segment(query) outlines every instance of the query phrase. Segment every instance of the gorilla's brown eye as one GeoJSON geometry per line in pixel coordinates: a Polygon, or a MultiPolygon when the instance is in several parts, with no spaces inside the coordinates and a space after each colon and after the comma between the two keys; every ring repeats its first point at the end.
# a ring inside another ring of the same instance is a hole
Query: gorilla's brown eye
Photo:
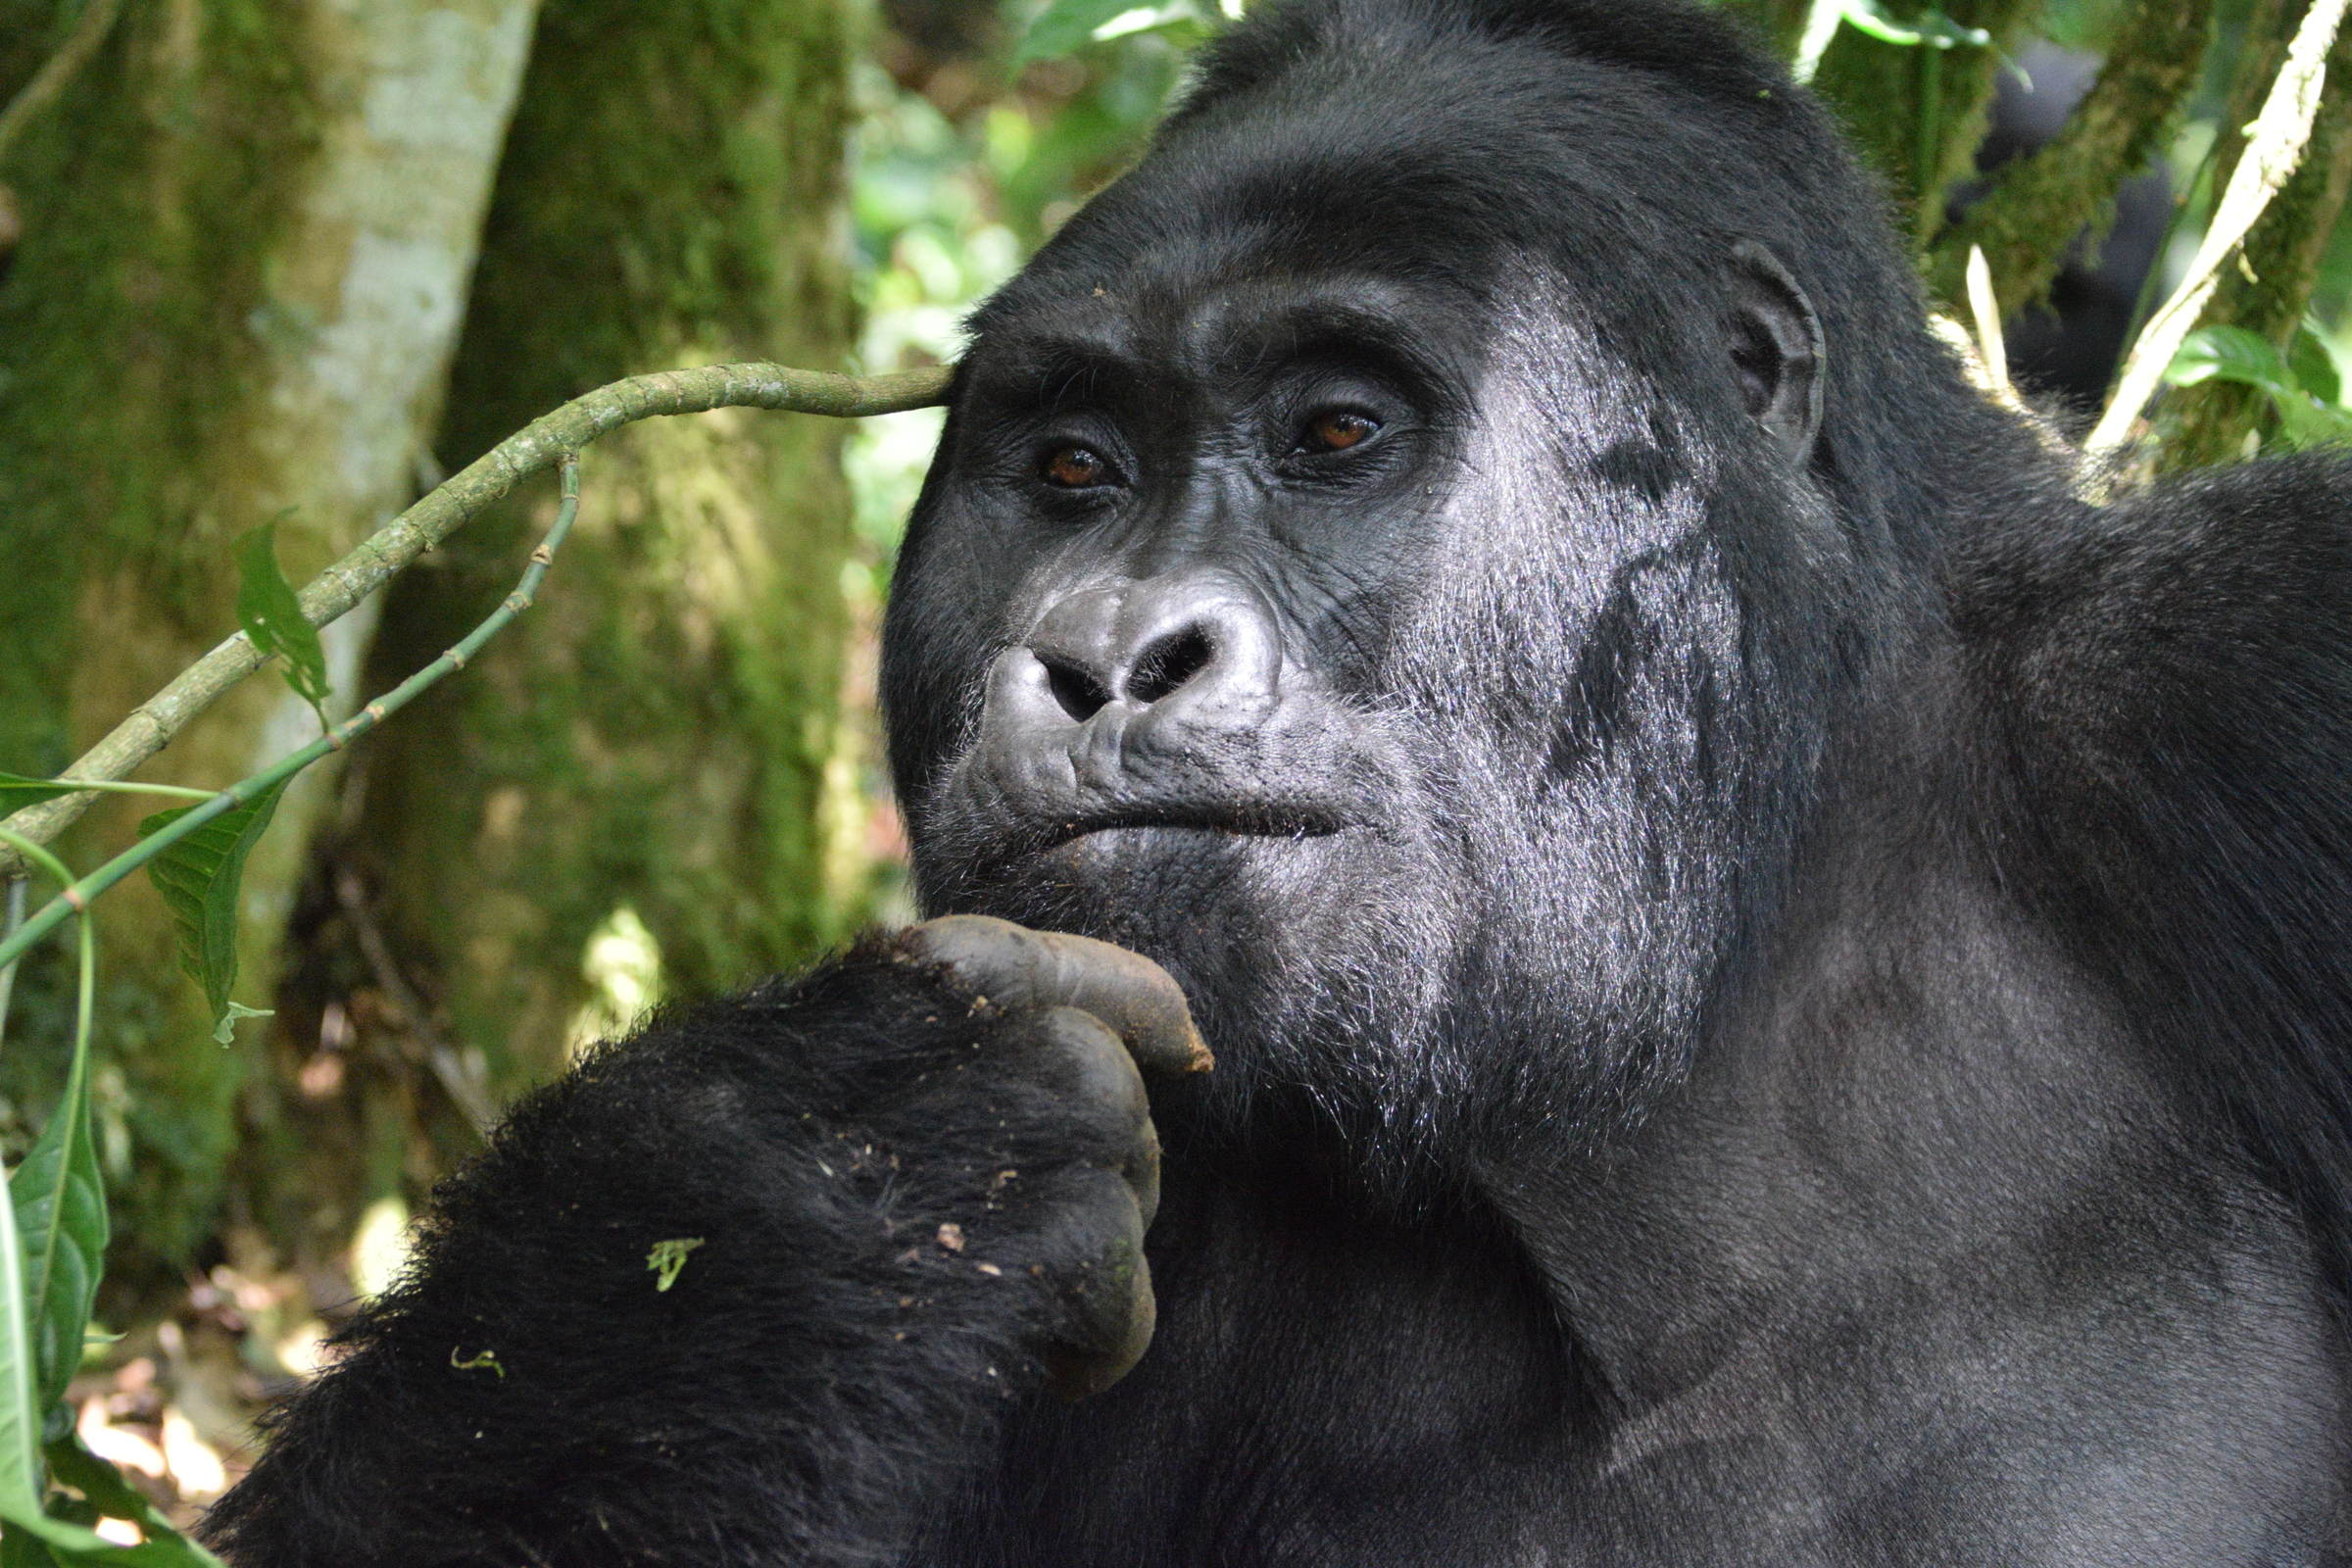
{"type": "Polygon", "coordinates": [[[1081,445],[1071,444],[1056,448],[1049,454],[1043,466],[1043,475],[1048,482],[1057,487],[1072,489],[1088,488],[1104,483],[1110,474],[1108,465],[1098,453],[1081,445]]]}
{"type": "Polygon", "coordinates": [[[1379,422],[1365,415],[1345,411],[1320,414],[1308,422],[1301,434],[1300,450],[1310,453],[1345,451],[1359,445],[1379,429],[1379,422]]]}

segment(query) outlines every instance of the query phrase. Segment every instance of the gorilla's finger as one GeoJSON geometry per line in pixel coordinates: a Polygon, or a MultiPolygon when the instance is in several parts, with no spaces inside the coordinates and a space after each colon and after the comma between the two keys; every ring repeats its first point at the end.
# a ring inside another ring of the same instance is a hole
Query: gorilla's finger
{"type": "Polygon", "coordinates": [[[1146,1218],[1132,1191],[1108,1172],[1094,1172],[1087,1180],[1102,1184],[1098,1194],[1072,1211],[1071,1225],[1058,1240],[1072,1260],[1055,1271],[1067,1281],[1074,1311],[1065,1340],[1046,1355],[1051,1389],[1070,1401],[1106,1389],[1127,1373],[1147,1350],[1156,1322],[1156,1304],[1142,1240],[1146,1218]]]}
{"type": "Polygon", "coordinates": [[[1115,1032],[1096,1014],[1071,1006],[1054,1006],[1038,1015],[1015,1015],[1009,1025],[1026,1029],[1047,1053],[1064,1095],[1086,1106],[1089,1122],[1102,1121],[1116,1169],[1133,1189],[1147,1228],[1155,1213],[1158,1191],[1158,1141],[1150,1120],[1150,1105],[1136,1062],[1115,1032]]]}
{"type": "Polygon", "coordinates": [[[1067,1005],[1093,1014],[1112,1027],[1144,1069],[1167,1073],[1199,1072],[1213,1066],[1213,1058],[1195,1028],[1182,991],[1162,967],[1143,956],[1107,943],[1071,934],[1042,932],[989,916],[953,914],[912,927],[906,939],[907,950],[916,957],[950,966],[992,1001],[1008,1007],[1067,1005]]]}

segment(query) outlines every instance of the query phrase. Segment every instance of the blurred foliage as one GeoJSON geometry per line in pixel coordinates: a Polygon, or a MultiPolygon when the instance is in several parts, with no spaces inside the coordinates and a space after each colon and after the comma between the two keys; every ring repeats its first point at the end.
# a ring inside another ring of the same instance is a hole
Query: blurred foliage
{"type": "MultiPolygon", "coordinates": [[[[887,25],[861,77],[855,212],[867,323],[861,350],[866,368],[880,370],[954,357],[964,314],[1137,153],[1181,76],[1186,53],[1240,9],[1239,0],[884,0],[887,25]]],[[[1710,0],[1749,21],[1791,57],[1806,40],[1806,25],[1838,12],[1837,28],[1815,27],[1824,73],[1817,82],[1888,180],[1895,208],[1932,237],[1952,195],[1982,187],[1974,169],[1992,90],[2032,86],[2024,55],[2052,46],[2096,63],[2144,35],[2153,0],[2044,0],[2040,4],[1846,0],[1710,0]],[[1935,189],[1915,189],[1915,168],[1936,169],[1935,189]]],[[[2135,314],[2142,320],[2169,289],[2195,248],[2250,117],[2302,7],[2291,0],[2216,0],[2209,46],[2177,106],[2151,101],[2144,141],[2174,193],[2173,218],[2135,314]]],[[[2330,220],[2300,319],[2233,328],[2226,299],[2169,376],[2178,388],[2217,384],[2244,392],[2232,453],[2330,439],[2345,416],[2334,378],[2297,374],[2319,355],[2352,355],[2352,238],[2330,220]]],[[[898,531],[916,495],[942,417],[936,411],[865,422],[850,451],[867,587],[878,597],[898,531]]],[[[2096,253],[2107,219],[2095,216],[2072,254],[2096,253]]],[[[1964,251],[1922,261],[1932,275],[1954,277],[1964,251]]],[[[2095,211],[2112,206],[2102,182],[2095,211]]],[[[2238,317],[2261,314],[2240,299],[2238,317]]]]}
{"type": "MultiPolygon", "coordinates": [[[[960,351],[963,317],[1139,152],[1177,83],[1188,48],[1208,34],[1218,14],[1211,3],[1138,8],[1088,1],[1099,22],[1055,31],[1053,13],[1069,14],[1070,0],[1048,6],[1017,0],[1004,8],[946,0],[920,8],[902,4],[856,78],[859,117],[854,151],[853,214],[865,323],[860,368],[873,372],[950,361],[960,351]],[[1041,58],[1034,42],[1042,30],[1050,47],[1041,58]]],[[[931,410],[858,421],[847,451],[868,592],[877,602],[889,560],[937,440],[943,414],[931,410]]]]}

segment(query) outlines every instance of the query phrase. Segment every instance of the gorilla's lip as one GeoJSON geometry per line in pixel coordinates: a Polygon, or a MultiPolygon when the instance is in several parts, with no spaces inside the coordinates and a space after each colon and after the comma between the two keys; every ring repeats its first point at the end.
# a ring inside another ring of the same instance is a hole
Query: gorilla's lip
{"type": "Polygon", "coordinates": [[[1298,839],[1329,837],[1352,825],[1351,819],[1332,807],[1287,803],[1257,803],[1239,802],[1105,808],[1063,817],[1042,826],[1030,843],[1022,847],[1029,853],[1045,853],[1090,835],[1124,829],[1195,831],[1232,837],[1298,839]]]}

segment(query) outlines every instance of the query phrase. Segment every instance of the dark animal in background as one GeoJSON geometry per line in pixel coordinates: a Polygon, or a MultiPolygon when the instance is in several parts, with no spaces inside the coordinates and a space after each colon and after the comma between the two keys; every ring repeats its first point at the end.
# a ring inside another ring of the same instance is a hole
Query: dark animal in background
{"type": "Polygon", "coordinates": [[[411,1280],[367,1315],[212,1528],[239,1564],[1161,1565],[2324,1564],[2345,1561],[2352,865],[2352,548],[2341,466],[2309,458],[2209,475],[2090,509],[2032,432],[1977,396],[1929,334],[1906,265],[1821,109],[1708,15],[1653,0],[1303,0],[1265,6],[1219,42],[1141,167],[1088,206],[984,312],[899,570],[886,637],[886,706],[925,905],[1108,939],[1166,965],[1218,1063],[1144,1086],[1134,1069],[1190,1063],[1180,1001],[1157,970],[1075,939],[958,919],[873,941],[804,978],[664,1017],[527,1104],[443,1197],[411,1280]],[[699,1239],[663,1291],[648,1250],[699,1239]]]}
{"type": "MultiPolygon", "coordinates": [[[[2141,311],[2141,301],[2160,266],[2175,206],[2169,172],[2159,165],[2125,182],[2106,220],[2078,238],[2050,285],[2047,300],[2027,308],[2006,323],[2007,370],[2028,393],[2057,399],[2062,409],[2086,416],[2101,408],[2141,311]]],[[[1978,165],[1988,173],[2055,139],[2097,75],[2099,57],[2036,43],[1999,75],[1978,165]]],[[[1982,193],[1983,184],[1972,182],[1954,211],[1982,193]]]]}

